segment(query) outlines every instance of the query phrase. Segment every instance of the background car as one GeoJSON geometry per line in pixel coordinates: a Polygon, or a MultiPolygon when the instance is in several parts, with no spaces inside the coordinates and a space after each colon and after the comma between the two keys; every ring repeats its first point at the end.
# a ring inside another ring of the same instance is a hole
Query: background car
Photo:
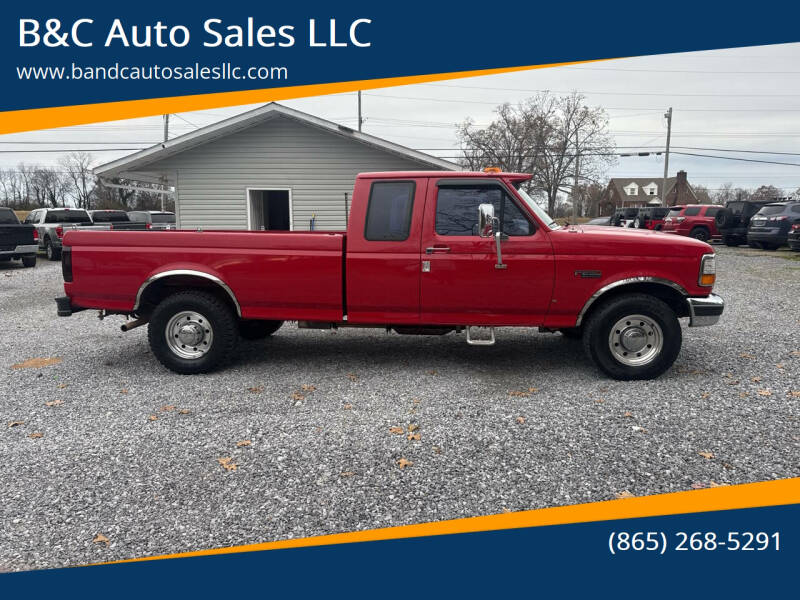
{"type": "Polygon", "coordinates": [[[611,216],[607,216],[603,217],[600,217],[592,219],[586,223],[586,225],[609,226],[611,225],[611,216]]]}
{"type": "Polygon", "coordinates": [[[176,218],[174,212],[162,211],[128,211],[128,215],[131,221],[138,222],[142,222],[146,224],[146,229],[159,230],[169,230],[176,229],[176,218]]]}
{"type": "Polygon", "coordinates": [[[22,224],[12,209],[0,206],[0,261],[5,262],[14,259],[21,259],[24,267],[34,267],[36,263],[36,256],[38,249],[38,245],[35,239],[35,230],[31,224],[22,224]]]}
{"type": "Polygon", "coordinates": [[[637,215],[634,219],[632,225],[634,228],[647,229],[659,231],[663,229],[665,216],[666,217],[670,210],[669,207],[654,206],[640,208],[637,215]]]}
{"type": "Polygon", "coordinates": [[[759,201],[747,200],[728,201],[724,208],[718,211],[715,218],[717,228],[721,235],[722,241],[728,246],[735,246],[747,244],[747,231],[751,218],[765,205],[770,203],[770,201],[764,200],[759,201]]]}
{"type": "Polygon", "coordinates": [[[611,223],[613,226],[624,227],[628,227],[633,221],[638,214],[639,208],[633,207],[617,208],[611,218],[611,223]]]}
{"type": "Polygon", "coordinates": [[[59,259],[61,255],[62,241],[65,229],[77,227],[92,227],[93,223],[86,210],[63,207],[58,208],[49,208],[35,209],[25,217],[24,223],[33,225],[37,231],[39,249],[44,249],[48,259],[54,261],[59,259]]]}
{"type": "Polygon", "coordinates": [[[747,238],[748,245],[755,248],[762,248],[766,250],[774,250],[788,242],[788,235],[792,225],[800,223],[800,201],[790,202],[771,203],[762,207],[752,218],[748,227],[747,238]]]}
{"type": "Polygon", "coordinates": [[[671,208],[664,220],[663,232],[671,234],[683,235],[707,242],[713,239],[720,239],[720,235],[716,225],[716,216],[722,207],[717,205],[678,205],[671,208]]]}
{"type": "Polygon", "coordinates": [[[107,226],[108,229],[119,230],[145,230],[145,224],[134,222],[129,218],[128,213],[122,210],[106,209],[100,209],[98,210],[92,210],[88,211],[93,223],[100,226],[107,226]]]}
{"type": "Polygon", "coordinates": [[[787,237],[788,244],[791,250],[800,252],[800,224],[792,224],[792,226],[787,237]]]}

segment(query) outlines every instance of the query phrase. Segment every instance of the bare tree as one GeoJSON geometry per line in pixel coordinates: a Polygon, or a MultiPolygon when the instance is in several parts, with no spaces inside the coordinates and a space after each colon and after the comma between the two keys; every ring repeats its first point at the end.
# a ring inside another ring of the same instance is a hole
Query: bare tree
{"type": "Polygon", "coordinates": [[[751,200],[770,201],[776,200],[784,196],[784,194],[782,190],[771,185],[762,185],[753,192],[752,191],[751,200]]]}
{"type": "Polygon", "coordinates": [[[549,213],[554,214],[559,193],[577,192],[580,185],[597,181],[614,161],[614,144],[608,128],[608,119],[604,109],[587,107],[584,96],[576,93],[565,96],[555,96],[546,91],[515,106],[505,103],[496,109],[497,118],[485,129],[475,129],[473,121],[467,120],[459,128],[457,133],[464,156],[463,162],[466,167],[474,170],[489,166],[496,166],[504,170],[531,173],[533,178],[525,185],[526,191],[546,197],[549,213]]]}
{"type": "Polygon", "coordinates": [[[693,185],[692,188],[694,192],[699,204],[712,204],[712,199],[709,190],[706,186],[700,185],[693,185]]]}
{"type": "Polygon", "coordinates": [[[69,193],[78,208],[91,209],[95,195],[96,180],[91,168],[93,162],[93,158],[91,154],[84,152],[72,152],[61,160],[60,165],[64,169],[69,185],[69,193]]]}

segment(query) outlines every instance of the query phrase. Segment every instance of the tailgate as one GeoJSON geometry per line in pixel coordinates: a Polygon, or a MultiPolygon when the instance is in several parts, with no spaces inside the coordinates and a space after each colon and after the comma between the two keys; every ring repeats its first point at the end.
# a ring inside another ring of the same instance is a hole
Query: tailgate
{"type": "Polygon", "coordinates": [[[0,225],[0,251],[14,250],[18,245],[30,245],[34,244],[33,225],[15,225],[0,225]]]}

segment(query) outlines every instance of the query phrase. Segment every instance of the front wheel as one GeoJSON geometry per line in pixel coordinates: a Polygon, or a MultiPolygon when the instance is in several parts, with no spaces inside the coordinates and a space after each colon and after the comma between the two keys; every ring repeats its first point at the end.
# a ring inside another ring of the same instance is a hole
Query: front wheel
{"type": "Polygon", "coordinates": [[[152,313],[148,327],[148,338],[152,352],[165,367],[179,374],[190,374],[203,373],[213,370],[229,359],[234,352],[238,338],[236,318],[229,306],[212,294],[199,291],[187,291],[173,294],[160,302],[152,313]]]}
{"type": "Polygon", "coordinates": [[[709,232],[703,228],[695,228],[690,233],[690,237],[691,237],[700,241],[706,242],[709,240],[710,236],[709,232]]]}
{"type": "Polygon", "coordinates": [[[670,368],[678,356],[682,343],[681,327],[675,312],[664,302],[652,296],[641,294],[613,298],[591,314],[586,325],[583,339],[585,352],[601,370],[612,378],[622,380],[640,380],[656,378],[670,368]]]}

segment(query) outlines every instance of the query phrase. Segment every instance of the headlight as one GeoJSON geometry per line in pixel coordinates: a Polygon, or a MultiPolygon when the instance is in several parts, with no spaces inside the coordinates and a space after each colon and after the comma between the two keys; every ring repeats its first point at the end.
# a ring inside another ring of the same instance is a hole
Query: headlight
{"type": "Polygon", "coordinates": [[[706,254],[701,259],[698,282],[699,285],[705,287],[711,287],[715,284],[716,273],[715,254],[706,254]]]}

